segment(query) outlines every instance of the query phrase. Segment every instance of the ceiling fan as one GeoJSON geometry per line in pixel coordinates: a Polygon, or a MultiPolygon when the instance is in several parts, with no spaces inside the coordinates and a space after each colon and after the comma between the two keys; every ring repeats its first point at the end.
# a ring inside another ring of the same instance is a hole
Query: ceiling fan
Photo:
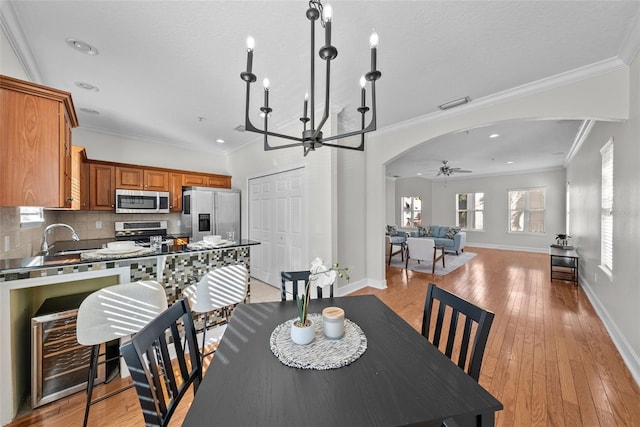
{"type": "Polygon", "coordinates": [[[464,170],[460,168],[456,167],[450,167],[447,160],[442,161],[443,165],[439,168],[439,170],[436,176],[445,175],[445,176],[449,176],[455,173],[469,173],[473,172],[469,170],[464,170]]]}

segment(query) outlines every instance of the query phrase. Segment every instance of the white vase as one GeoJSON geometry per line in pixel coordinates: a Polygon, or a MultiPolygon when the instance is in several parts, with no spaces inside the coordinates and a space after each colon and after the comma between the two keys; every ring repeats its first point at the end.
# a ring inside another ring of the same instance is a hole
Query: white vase
{"type": "Polygon", "coordinates": [[[296,326],[296,322],[293,322],[291,326],[291,338],[293,342],[300,345],[304,345],[308,344],[313,341],[315,329],[313,324],[308,318],[309,326],[296,326]]]}

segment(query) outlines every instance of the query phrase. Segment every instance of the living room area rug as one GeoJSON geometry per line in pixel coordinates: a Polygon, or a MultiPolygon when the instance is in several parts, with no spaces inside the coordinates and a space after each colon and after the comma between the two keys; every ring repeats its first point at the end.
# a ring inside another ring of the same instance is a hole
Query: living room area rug
{"type": "MultiPolygon", "coordinates": [[[[435,275],[445,275],[467,263],[474,257],[476,256],[476,253],[464,251],[457,255],[454,253],[446,253],[445,258],[445,268],[442,267],[442,260],[436,261],[435,275]]],[[[409,270],[431,274],[432,272],[432,261],[430,260],[420,261],[420,263],[416,260],[410,259],[407,268],[409,270]]],[[[405,269],[405,261],[402,261],[400,255],[398,254],[392,257],[390,267],[400,268],[405,269]]]]}

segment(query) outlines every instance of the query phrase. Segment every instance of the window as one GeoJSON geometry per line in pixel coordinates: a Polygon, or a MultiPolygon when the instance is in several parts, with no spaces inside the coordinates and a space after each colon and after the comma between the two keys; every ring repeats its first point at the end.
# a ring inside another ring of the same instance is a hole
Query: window
{"type": "Polygon", "coordinates": [[[421,216],[421,197],[417,196],[405,196],[401,197],[402,213],[402,227],[417,227],[422,225],[421,216]]]}
{"type": "Polygon", "coordinates": [[[611,138],[601,150],[602,163],[601,168],[601,262],[601,266],[609,275],[613,270],[613,250],[612,246],[613,234],[613,142],[611,138]]]}
{"type": "Polygon", "coordinates": [[[509,232],[544,233],[545,199],[545,190],[541,188],[534,189],[508,190],[509,217],[509,232]]]}
{"type": "Polygon", "coordinates": [[[23,228],[40,225],[44,222],[44,216],[42,207],[19,207],[20,215],[20,224],[23,228]]]}
{"type": "Polygon", "coordinates": [[[457,214],[456,219],[456,226],[469,230],[483,230],[484,193],[465,193],[463,194],[456,194],[456,210],[457,214]]]}

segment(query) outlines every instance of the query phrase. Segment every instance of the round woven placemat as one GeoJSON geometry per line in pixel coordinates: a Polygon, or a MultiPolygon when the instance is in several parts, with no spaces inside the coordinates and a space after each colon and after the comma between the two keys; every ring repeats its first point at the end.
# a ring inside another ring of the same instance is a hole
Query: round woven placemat
{"type": "Polygon", "coordinates": [[[299,345],[292,342],[290,334],[291,325],[297,318],[291,319],[277,326],[272,333],[270,339],[270,347],[272,352],[284,365],[301,369],[328,370],[346,366],[358,359],[367,349],[367,340],[366,336],[359,326],[348,319],[345,319],[345,335],[340,339],[336,340],[328,339],[324,336],[322,322],[322,315],[315,313],[306,316],[313,324],[315,331],[314,341],[306,345],[299,345]]]}

